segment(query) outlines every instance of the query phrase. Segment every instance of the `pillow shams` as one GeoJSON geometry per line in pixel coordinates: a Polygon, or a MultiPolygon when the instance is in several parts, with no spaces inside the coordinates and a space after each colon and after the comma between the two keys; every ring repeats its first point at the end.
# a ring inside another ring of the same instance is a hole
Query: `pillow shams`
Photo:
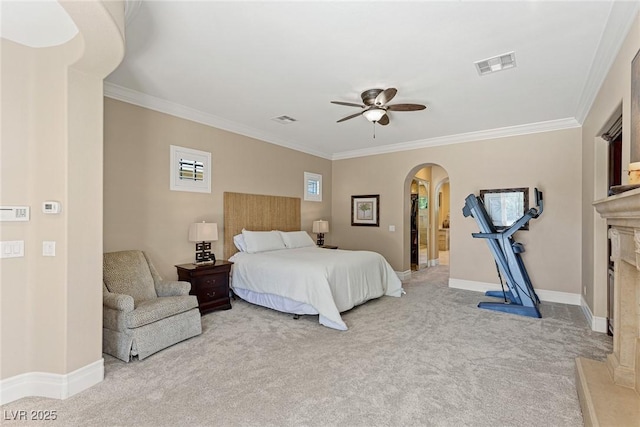
{"type": "Polygon", "coordinates": [[[247,250],[246,242],[245,242],[243,234],[238,234],[233,237],[234,246],[235,245],[238,250],[242,252],[246,252],[247,250]]]}
{"type": "Polygon", "coordinates": [[[292,249],[290,248],[312,247],[317,245],[308,234],[306,231],[293,231],[291,232],[281,232],[282,239],[286,247],[292,249]]]}
{"type": "Polygon", "coordinates": [[[242,229],[242,234],[246,243],[246,252],[251,253],[255,253],[282,249],[286,248],[279,231],[250,231],[242,229]]]}

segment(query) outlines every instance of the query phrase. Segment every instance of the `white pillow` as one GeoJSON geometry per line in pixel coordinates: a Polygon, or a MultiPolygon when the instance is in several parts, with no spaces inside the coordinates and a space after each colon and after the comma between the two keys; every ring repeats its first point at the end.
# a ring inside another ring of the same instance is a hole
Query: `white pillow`
{"type": "Polygon", "coordinates": [[[246,252],[247,250],[246,242],[245,242],[243,234],[238,234],[233,237],[234,246],[235,245],[238,250],[242,252],[246,252]]]}
{"type": "Polygon", "coordinates": [[[275,250],[286,249],[286,248],[279,231],[250,231],[242,229],[242,232],[247,248],[246,252],[251,253],[255,253],[275,250]]]}
{"type": "Polygon", "coordinates": [[[284,243],[287,248],[296,248],[309,247],[316,246],[316,244],[306,231],[294,231],[290,232],[281,232],[282,239],[284,243]]]}

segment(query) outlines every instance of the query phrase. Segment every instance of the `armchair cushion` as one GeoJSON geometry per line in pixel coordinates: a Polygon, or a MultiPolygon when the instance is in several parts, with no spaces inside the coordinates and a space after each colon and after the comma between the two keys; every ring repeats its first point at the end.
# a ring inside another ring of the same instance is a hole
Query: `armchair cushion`
{"type": "Polygon", "coordinates": [[[157,321],[166,318],[185,312],[198,306],[197,297],[188,295],[186,296],[178,296],[157,298],[140,302],[134,311],[127,313],[126,318],[126,323],[128,328],[137,328],[157,321]]]}
{"type": "Polygon", "coordinates": [[[133,250],[114,252],[105,254],[103,260],[103,277],[104,283],[108,290],[113,293],[130,295],[133,299],[136,307],[141,301],[158,298],[154,286],[154,280],[148,263],[142,251],[137,251],[133,250]]]}

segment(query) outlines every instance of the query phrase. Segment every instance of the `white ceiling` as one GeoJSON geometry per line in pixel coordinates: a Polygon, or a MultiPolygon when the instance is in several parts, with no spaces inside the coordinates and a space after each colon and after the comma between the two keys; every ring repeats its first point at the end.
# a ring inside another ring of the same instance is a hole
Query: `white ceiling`
{"type": "Polygon", "coordinates": [[[77,34],[78,30],[74,22],[56,0],[22,1],[12,1],[2,0],[0,4],[0,37],[34,48],[55,46],[67,42],[77,34]]]}
{"type": "Polygon", "coordinates": [[[504,135],[579,126],[638,9],[638,2],[588,1],[524,1],[502,2],[464,1],[380,1],[336,2],[290,1],[234,2],[129,1],[125,60],[108,78],[104,88],[109,96],[327,158],[339,158],[504,135]],[[361,116],[338,124],[336,120],[356,112],[358,108],[330,104],[331,100],[358,102],[363,89],[396,87],[399,91],[392,103],[426,103],[427,110],[412,112],[391,112],[389,126],[375,126],[361,116]],[[473,62],[515,50],[517,68],[479,77],[473,62]],[[284,114],[298,120],[286,126],[271,120],[284,114]]]}

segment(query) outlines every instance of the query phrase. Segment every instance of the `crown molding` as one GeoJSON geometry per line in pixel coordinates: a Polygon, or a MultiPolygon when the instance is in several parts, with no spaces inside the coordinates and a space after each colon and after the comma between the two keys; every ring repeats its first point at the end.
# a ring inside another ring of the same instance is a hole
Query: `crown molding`
{"type": "Polygon", "coordinates": [[[569,118],[516,126],[481,131],[427,139],[416,141],[342,152],[331,155],[294,144],[276,139],[271,136],[234,122],[188,107],[139,92],[105,81],[104,86],[104,96],[156,111],[239,134],[284,147],[330,160],[337,160],[403,151],[436,146],[484,140],[580,127],[580,123],[573,118],[569,118]]]}
{"type": "Polygon", "coordinates": [[[359,150],[347,151],[334,154],[331,160],[339,160],[381,154],[438,146],[478,141],[514,136],[577,128],[581,126],[579,122],[574,118],[561,119],[515,126],[480,131],[427,139],[404,143],[375,147],[359,150]]]}
{"type": "Polygon", "coordinates": [[[576,113],[576,119],[581,125],[586,118],[605,79],[612,65],[615,60],[626,37],[640,10],[640,2],[634,1],[614,1],[612,6],[589,72],[586,82],[581,94],[576,113]]]}
{"type": "Polygon", "coordinates": [[[210,126],[270,143],[330,160],[331,156],[329,153],[323,152],[275,138],[271,135],[223,118],[153,96],[136,91],[105,81],[104,84],[104,96],[121,101],[202,124],[210,126]]]}

